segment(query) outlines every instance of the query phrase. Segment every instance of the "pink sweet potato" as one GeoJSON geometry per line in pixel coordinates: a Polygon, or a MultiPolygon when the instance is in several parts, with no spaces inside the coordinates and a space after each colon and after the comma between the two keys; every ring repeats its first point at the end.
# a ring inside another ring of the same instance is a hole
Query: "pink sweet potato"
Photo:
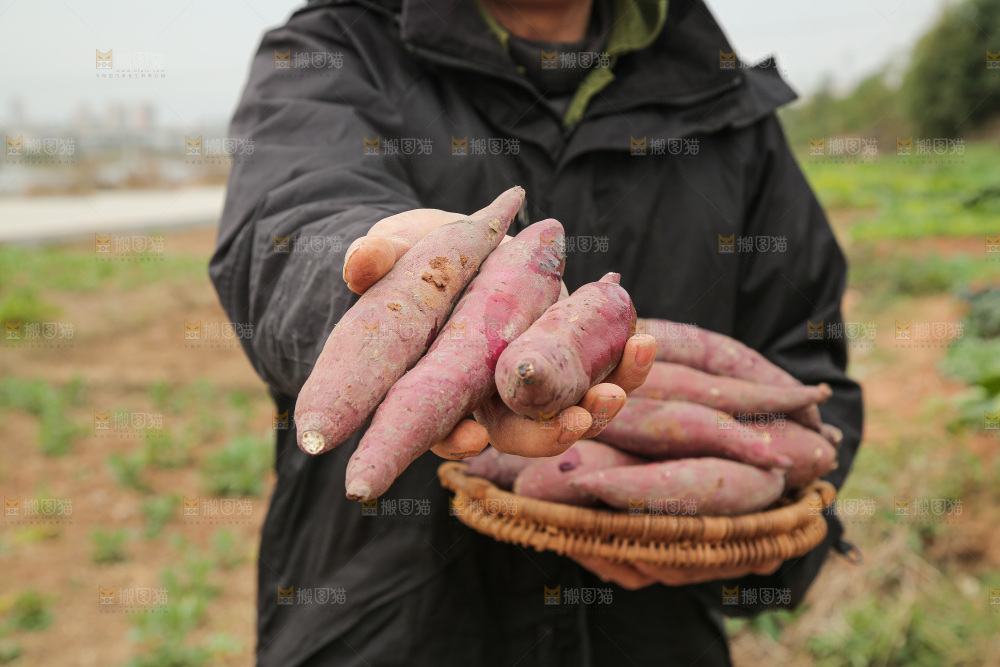
{"type": "Polygon", "coordinates": [[[502,489],[510,491],[517,476],[523,469],[537,460],[532,458],[503,453],[491,447],[487,447],[483,452],[473,458],[467,459],[466,474],[484,478],[502,489]]]}
{"type": "Polygon", "coordinates": [[[330,335],[311,373],[298,396],[295,415],[299,446],[307,453],[319,454],[337,446],[362,426],[394,383],[417,362],[434,340],[459,296],[477,272],[482,262],[501,242],[524,197],[524,191],[518,186],[504,193],[474,217],[459,220],[436,229],[415,245],[345,313],[330,335]]]}
{"type": "Polygon", "coordinates": [[[759,384],[728,377],[709,374],[681,364],[656,361],[644,384],[633,392],[631,396],[665,400],[689,401],[729,413],[784,413],[827,400],[832,393],[827,384],[815,386],[797,385],[773,385],[759,384]]]}
{"type": "MultiPolygon", "coordinates": [[[[698,327],[657,319],[647,318],[636,326],[657,339],[657,360],[677,363],[715,375],[721,375],[763,384],[793,386],[801,384],[795,377],[769,361],[757,351],[730,337],[698,327]]],[[[790,412],[790,418],[816,431],[821,430],[820,412],[814,404],[790,412]]]]}
{"type": "Polygon", "coordinates": [[[671,500],[685,500],[695,503],[696,513],[702,515],[738,515],[762,510],[774,503],[781,496],[784,486],[784,474],[778,470],[765,470],[745,464],[717,458],[694,458],[635,466],[614,468],[596,472],[578,478],[571,484],[616,508],[628,509],[631,501],[637,504],[641,498],[647,508],[652,509],[656,504],[671,500]]]}
{"type": "Polygon", "coordinates": [[[630,297],[619,284],[620,276],[610,272],[598,282],[585,285],[551,307],[522,335],[500,355],[495,374],[496,384],[500,397],[514,413],[535,419],[547,419],[564,409],[577,404],[591,387],[607,377],[620,361],[635,322],[636,314],[630,297]]]}
{"type": "Polygon", "coordinates": [[[469,286],[426,355],[390,389],[348,464],[346,479],[348,497],[368,499],[382,494],[410,463],[448,435],[460,420],[494,392],[494,369],[503,350],[558,299],[564,265],[562,225],[554,220],[546,220],[530,226],[495,251],[484,261],[479,274],[469,286]]]}
{"type": "Polygon", "coordinates": [[[783,426],[771,425],[762,428],[754,426],[753,430],[768,438],[773,452],[788,457],[792,462],[792,466],[787,472],[786,487],[790,489],[801,488],[838,467],[837,450],[821,435],[794,422],[786,421],[783,426]]]}
{"type": "Polygon", "coordinates": [[[599,499],[570,484],[574,479],[604,469],[633,465],[641,465],[647,461],[598,442],[582,439],[558,456],[537,459],[522,470],[513,484],[513,492],[527,497],[571,505],[592,507],[600,504],[599,499]]]}
{"type": "Polygon", "coordinates": [[[616,418],[599,435],[600,440],[628,452],[656,460],[683,458],[697,456],[720,457],[766,468],[791,466],[794,461],[774,450],[768,439],[737,423],[726,419],[720,424],[719,411],[697,404],[677,401],[658,401],[650,399],[630,397],[616,418]]]}

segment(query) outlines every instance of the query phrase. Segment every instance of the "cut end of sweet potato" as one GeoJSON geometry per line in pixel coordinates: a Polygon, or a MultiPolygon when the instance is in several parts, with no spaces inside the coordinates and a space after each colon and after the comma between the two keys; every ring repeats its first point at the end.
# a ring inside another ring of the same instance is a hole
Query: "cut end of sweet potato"
{"type": "Polygon", "coordinates": [[[325,439],[319,432],[313,431],[307,431],[302,434],[300,440],[300,448],[307,453],[314,455],[321,453],[325,447],[325,439]]]}
{"type": "Polygon", "coordinates": [[[354,500],[369,500],[372,493],[370,485],[361,480],[352,480],[347,487],[346,494],[347,498],[354,500]]]}
{"type": "Polygon", "coordinates": [[[517,365],[516,370],[517,375],[521,383],[528,385],[533,384],[535,372],[534,364],[530,361],[523,361],[517,365]]]}

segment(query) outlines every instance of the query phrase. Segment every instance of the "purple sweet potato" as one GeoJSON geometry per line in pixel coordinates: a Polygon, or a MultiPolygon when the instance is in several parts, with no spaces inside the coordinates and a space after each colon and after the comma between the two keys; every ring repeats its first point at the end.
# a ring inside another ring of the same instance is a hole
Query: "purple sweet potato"
{"type": "Polygon", "coordinates": [[[368,499],[382,494],[410,463],[448,435],[460,420],[494,392],[494,370],[502,351],[558,299],[564,265],[562,225],[554,220],[546,220],[529,226],[487,258],[426,355],[390,389],[348,464],[346,477],[347,497],[368,499]]]}
{"type": "MultiPolygon", "coordinates": [[[[637,324],[638,330],[643,330],[657,340],[657,360],[680,364],[715,375],[720,375],[768,385],[796,386],[801,384],[796,378],[769,361],[757,351],[730,337],[698,327],[657,319],[647,318],[637,324]]],[[[816,431],[820,431],[821,423],[819,411],[815,404],[791,411],[788,417],[816,431]]]]}
{"type": "Polygon", "coordinates": [[[547,419],[564,409],[577,404],[591,387],[606,378],[618,364],[635,323],[636,314],[629,294],[618,284],[621,276],[610,272],[598,282],[586,284],[551,307],[522,335],[509,346],[499,358],[495,374],[496,384],[500,397],[514,413],[535,419],[547,419]]]}
{"type": "Polygon", "coordinates": [[[791,466],[793,461],[772,448],[767,436],[762,436],[734,421],[726,419],[720,423],[720,412],[699,404],[677,401],[658,401],[653,399],[629,397],[624,407],[599,436],[600,440],[628,452],[656,460],[673,459],[697,456],[720,457],[766,468],[791,466]]]}
{"type": "Polygon", "coordinates": [[[457,300],[486,258],[501,242],[524,197],[523,189],[516,187],[504,193],[474,217],[441,226],[416,244],[345,313],[330,335],[311,373],[298,396],[295,415],[299,446],[307,453],[319,454],[336,447],[363,425],[395,382],[418,361],[434,340],[457,300]]]}
{"type": "Polygon", "coordinates": [[[730,413],[787,413],[792,410],[823,402],[831,396],[829,385],[808,386],[804,385],[771,385],[759,384],[724,376],[713,375],[681,364],[656,361],[644,384],[630,395],[660,400],[688,401],[730,413]]]}
{"type": "Polygon", "coordinates": [[[694,458],[635,466],[614,468],[596,472],[578,478],[571,484],[616,508],[628,509],[631,501],[636,504],[641,498],[646,507],[652,509],[653,505],[672,500],[686,500],[695,504],[697,515],[738,515],[762,510],[774,503],[781,495],[784,488],[784,473],[778,470],[764,470],[757,467],[723,459],[711,458],[694,458]]]}
{"type": "Polygon", "coordinates": [[[647,461],[598,442],[587,440],[581,440],[572,445],[568,450],[557,456],[537,459],[522,470],[513,484],[513,492],[527,497],[578,506],[592,507],[600,504],[599,499],[571,485],[572,480],[596,471],[617,467],[643,464],[647,461]]]}
{"type": "Polygon", "coordinates": [[[491,447],[487,448],[477,456],[467,459],[467,464],[464,473],[486,479],[502,489],[510,491],[518,475],[523,469],[538,460],[532,458],[503,453],[491,447]]]}
{"type": "Polygon", "coordinates": [[[786,420],[783,426],[771,425],[762,428],[754,426],[753,430],[768,438],[773,452],[788,457],[792,462],[792,467],[787,471],[786,488],[791,489],[800,488],[819,478],[838,467],[837,449],[821,435],[796,423],[786,420]]]}

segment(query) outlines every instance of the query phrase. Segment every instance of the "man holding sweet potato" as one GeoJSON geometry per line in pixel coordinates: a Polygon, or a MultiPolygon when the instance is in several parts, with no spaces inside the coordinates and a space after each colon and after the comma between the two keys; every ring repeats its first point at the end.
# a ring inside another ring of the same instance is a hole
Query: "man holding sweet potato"
{"type": "MultiPolygon", "coordinates": [[[[739,339],[808,385],[829,384],[833,395],[821,408],[823,420],[843,431],[838,468],[826,478],[842,485],[861,437],[861,390],[844,375],[846,352],[840,341],[809,341],[806,321],[839,322],[846,265],[826,220],[788,149],[773,112],[795,96],[771,68],[723,67],[719,55],[734,50],[700,1],[566,0],[339,0],[312,3],[264,38],[232,126],[235,134],[255,140],[254,160],[234,166],[211,275],[232,320],[254,323],[255,337],[244,344],[257,372],[267,381],[280,412],[291,409],[331,330],[355,300],[430,231],[478,209],[515,184],[528,194],[510,234],[548,216],[562,222],[568,239],[564,280],[571,291],[609,271],[618,271],[640,315],[689,323],[739,339]],[[274,51],[340,53],[344,67],[325,70],[275,68],[274,51]],[[734,236],[783,238],[788,251],[757,256],[727,252],[719,240],[734,236]],[[274,236],[335,237],[344,243],[342,252],[275,251],[274,236]]],[[[718,582],[790,590],[790,606],[797,605],[842,530],[834,517],[825,543],[804,557],[754,568],[694,572],[571,560],[501,544],[473,532],[448,515],[447,495],[435,478],[440,458],[426,453],[407,468],[380,500],[423,508],[404,516],[364,516],[357,502],[344,498],[342,479],[362,432],[316,458],[297,448],[295,431],[279,431],[276,487],[262,537],[259,584],[258,660],[260,665],[484,665],[729,664],[721,612],[755,613],[765,608],[722,607],[718,582]],[[613,602],[605,607],[571,607],[558,615],[542,604],[544,586],[603,587],[614,581],[613,602]],[[344,605],[279,605],[276,591],[289,589],[345,589],[344,605]]],[[[629,341],[619,367],[549,428],[513,415],[494,399],[480,410],[479,440],[522,455],[550,455],[597,431],[647,377],[656,351],[648,337],[629,341]]],[[[448,439],[434,450],[450,455],[448,439]]]]}

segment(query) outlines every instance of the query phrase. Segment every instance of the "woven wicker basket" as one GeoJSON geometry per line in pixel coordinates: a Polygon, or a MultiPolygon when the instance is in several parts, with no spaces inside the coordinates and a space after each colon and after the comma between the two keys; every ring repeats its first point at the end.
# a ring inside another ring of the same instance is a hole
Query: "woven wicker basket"
{"type": "Polygon", "coordinates": [[[565,555],[598,556],[617,562],[640,562],[669,566],[698,568],[731,565],[750,565],[800,556],[814,548],[825,538],[827,526],[818,509],[834,502],[835,488],[827,482],[819,481],[799,491],[791,498],[783,498],[775,508],[751,514],[731,517],[719,516],[633,515],[623,512],[576,507],[524,497],[500,489],[486,479],[464,474],[464,463],[448,462],[439,467],[439,478],[444,487],[455,492],[451,512],[468,526],[497,540],[565,555]]]}

